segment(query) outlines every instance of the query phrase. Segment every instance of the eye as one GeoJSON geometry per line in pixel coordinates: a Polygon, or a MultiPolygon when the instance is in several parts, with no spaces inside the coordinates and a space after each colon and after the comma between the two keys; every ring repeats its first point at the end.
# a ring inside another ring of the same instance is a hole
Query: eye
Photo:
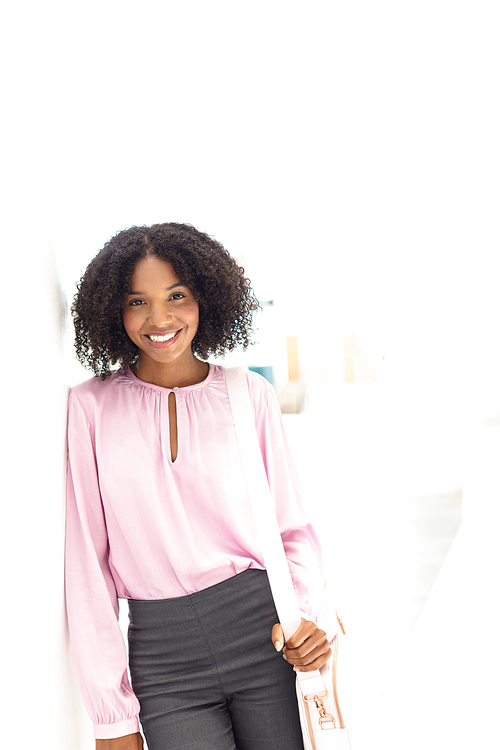
{"type": "Polygon", "coordinates": [[[134,299],[129,302],[129,306],[138,306],[144,304],[144,300],[138,299],[134,299]]]}
{"type": "Polygon", "coordinates": [[[185,297],[186,296],[184,293],[178,292],[171,295],[170,299],[175,300],[177,300],[185,297]]]}

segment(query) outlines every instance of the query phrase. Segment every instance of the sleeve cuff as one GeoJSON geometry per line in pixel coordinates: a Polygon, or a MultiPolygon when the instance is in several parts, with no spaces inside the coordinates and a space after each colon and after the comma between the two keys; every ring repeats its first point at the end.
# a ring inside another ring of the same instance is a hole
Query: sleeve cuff
{"type": "Polygon", "coordinates": [[[113,739],[131,734],[134,734],[140,731],[138,716],[129,719],[107,724],[94,724],[94,739],[113,739]]]}

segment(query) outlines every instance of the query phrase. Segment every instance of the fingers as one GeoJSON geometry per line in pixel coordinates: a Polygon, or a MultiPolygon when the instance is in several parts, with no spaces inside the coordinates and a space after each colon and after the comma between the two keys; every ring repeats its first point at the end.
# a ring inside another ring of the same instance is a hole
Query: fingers
{"type": "Polygon", "coordinates": [[[331,649],[324,630],[319,629],[315,623],[302,619],[301,625],[298,629],[287,641],[284,649],[284,657],[298,671],[311,671],[315,669],[319,669],[328,660],[331,655],[331,649]]]}
{"type": "Polygon", "coordinates": [[[302,619],[301,624],[297,630],[288,640],[285,645],[283,630],[279,623],[275,624],[272,629],[271,639],[277,651],[283,650],[283,657],[298,671],[311,671],[320,668],[330,657],[332,652],[324,631],[318,628],[314,622],[302,619]]]}
{"type": "Polygon", "coordinates": [[[317,625],[313,622],[302,618],[300,626],[290,638],[286,642],[287,647],[294,649],[301,646],[306,640],[319,631],[317,625]]]}
{"type": "Polygon", "coordinates": [[[328,642],[324,643],[302,657],[297,656],[286,649],[285,648],[284,655],[285,659],[293,666],[296,671],[301,671],[305,672],[319,669],[327,662],[330,657],[332,652],[328,642]]]}
{"type": "Polygon", "coordinates": [[[274,645],[277,651],[282,651],[284,644],[284,636],[283,631],[281,625],[278,623],[273,626],[272,631],[271,638],[274,645]]]}

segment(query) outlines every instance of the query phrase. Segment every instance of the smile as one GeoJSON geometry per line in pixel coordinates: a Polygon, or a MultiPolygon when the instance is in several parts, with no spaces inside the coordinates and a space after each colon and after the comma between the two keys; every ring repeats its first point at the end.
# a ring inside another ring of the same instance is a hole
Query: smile
{"type": "Polygon", "coordinates": [[[163,343],[175,337],[179,331],[174,332],[163,335],[148,335],[148,338],[152,341],[158,343],[163,343]]]}

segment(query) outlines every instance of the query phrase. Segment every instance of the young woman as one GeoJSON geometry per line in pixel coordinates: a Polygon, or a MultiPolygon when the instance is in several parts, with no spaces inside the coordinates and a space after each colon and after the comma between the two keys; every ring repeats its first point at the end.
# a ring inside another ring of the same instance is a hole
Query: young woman
{"type": "Polygon", "coordinates": [[[328,658],[336,626],[325,605],[319,545],[309,521],[282,428],[279,409],[273,389],[263,378],[249,371],[247,378],[255,414],[255,423],[284,544],[303,618],[300,629],[284,644],[255,531],[238,452],[223,366],[206,363],[207,357],[249,345],[251,317],[258,305],[243,271],[218,242],[190,226],[173,223],[127,229],[113,237],[91,262],[80,282],[73,306],[78,359],[95,372],[95,377],[71,389],[68,428],[67,605],[72,648],[85,704],[95,724],[96,750],[137,750],[143,747],[138,715],[150,750],[303,750],[294,689],[295,671],[318,669],[328,658]],[[126,650],[117,619],[119,597],[129,601],[129,684],[126,650]]]}

